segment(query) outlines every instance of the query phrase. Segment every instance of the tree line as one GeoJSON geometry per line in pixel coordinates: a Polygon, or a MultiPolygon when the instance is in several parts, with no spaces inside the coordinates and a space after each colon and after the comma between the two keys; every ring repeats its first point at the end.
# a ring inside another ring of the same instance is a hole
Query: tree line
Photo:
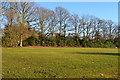
{"type": "Polygon", "coordinates": [[[119,31],[120,27],[115,23],[111,20],[106,20],[98,18],[94,16],[88,15],[83,15],[81,16],[77,14],[72,14],[66,9],[62,7],[56,7],[55,10],[51,10],[46,8],[37,6],[36,3],[32,2],[3,2],[2,5],[2,18],[3,18],[2,22],[4,25],[2,40],[2,46],[7,47],[14,47],[21,46],[19,47],[26,46],[53,46],[60,47],[58,46],[65,47],[63,46],[74,47],[101,47],[110,48],[119,47],[120,42],[119,37],[119,31]]]}

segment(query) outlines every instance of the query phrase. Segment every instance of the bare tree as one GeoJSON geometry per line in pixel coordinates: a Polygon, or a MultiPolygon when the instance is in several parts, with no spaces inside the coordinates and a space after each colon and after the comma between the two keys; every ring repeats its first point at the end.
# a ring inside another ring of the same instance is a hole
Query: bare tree
{"type": "Polygon", "coordinates": [[[15,40],[18,40],[18,37],[16,37],[18,34],[16,34],[15,29],[17,29],[15,28],[15,24],[16,24],[16,17],[17,17],[17,15],[16,16],[17,12],[12,7],[14,7],[14,3],[10,2],[9,4],[8,2],[3,2],[2,6],[3,14],[2,14],[3,16],[2,17],[4,17],[4,20],[3,20],[5,22],[5,28],[4,29],[5,34],[9,35],[9,37],[7,37],[9,41],[9,46],[14,46],[14,43],[16,43],[16,41],[15,40]],[[15,37],[16,37],[16,38],[15,37]]]}
{"type": "Polygon", "coordinates": [[[108,39],[112,40],[112,33],[114,28],[113,27],[114,24],[113,23],[111,20],[108,20],[107,22],[108,34],[108,39]]]}
{"type": "Polygon", "coordinates": [[[70,22],[73,27],[74,33],[77,34],[78,34],[78,28],[80,25],[80,19],[78,15],[77,14],[73,14],[72,16],[71,14],[70,22]]]}
{"type": "Polygon", "coordinates": [[[22,41],[26,38],[30,36],[30,34],[26,34],[25,28],[26,30],[30,30],[30,28],[32,27],[28,26],[28,23],[36,21],[36,19],[34,15],[35,10],[34,5],[35,7],[35,3],[31,2],[18,2],[16,3],[15,4],[14,10],[17,11],[18,15],[17,13],[17,22],[19,23],[20,29],[20,45],[22,48],[22,41]]]}
{"type": "Polygon", "coordinates": [[[45,37],[52,35],[53,36],[55,30],[56,22],[56,16],[54,12],[54,11],[41,7],[37,7],[36,10],[37,24],[37,29],[40,33],[40,38],[42,47],[44,44],[45,46],[45,37]]]}
{"type": "MultiPolygon", "coordinates": [[[[56,12],[57,20],[58,24],[57,24],[60,37],[63,38],[60,36],[64,36],[64,47],[65,45],[65,38],[66,34],[67,30],[66,32],[68,25],[69,27],[68,22],[70,17],[70,13],[64,8],[60,7],[56,7],[55,12],[56,12]],[[62,34],[62,32],[63,32],[63,33],[62,34]]],[[[61,43],[61,38],[60,41],[61,43]]],[[[62,42],[62,44],[63,44],[63,43],[62,42]]]]}
{"type": "MultiPolygon", "coordinates": [[[[28,34],[28,31],[32,30],[31,29],[31,27],[27,24],[29,23],[30,25],[30,23],[35,21],[36,20],[34,16],[35,9],[34,8],[35,3],[25,2],[5,2],[2,7],[3,7],[4,13],[3,15],[7,18],[4,18],[9,22],[7,22],[9,26],[12,26],[13,24],[17,25],[18,28],[19,26],[19,31],[18,31],[20,35],[19,34],[20,42],[19,40],[20,43],[21,48],[22,46],[22,41],[31,35],[30,32],[28,34]]],[[[9,32],[14,32],[11,30],[9,30],[9,32]]]]}
{"type": "Polygon", "coordinates": [[[64,33],[64,37],[66,33],[66,29],[68,25],[67,24],[68,19],[69,21],[70,14],[67,10],[61,7],[56,7],[56,9],[55,10],[58,22],[58,26],[60,27],[58,27],[60,32],[58,33],[62,34],[62,30],[64,33]]]}

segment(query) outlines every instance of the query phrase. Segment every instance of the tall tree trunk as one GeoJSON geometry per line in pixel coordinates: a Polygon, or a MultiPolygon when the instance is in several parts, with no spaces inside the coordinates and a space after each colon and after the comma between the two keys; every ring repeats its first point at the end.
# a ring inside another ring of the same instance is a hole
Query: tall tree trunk
{"type": "Polygon", "coordinates": [[[20,40],[20,47],[22,47],[22,35],[21,33],[20,40]]]}

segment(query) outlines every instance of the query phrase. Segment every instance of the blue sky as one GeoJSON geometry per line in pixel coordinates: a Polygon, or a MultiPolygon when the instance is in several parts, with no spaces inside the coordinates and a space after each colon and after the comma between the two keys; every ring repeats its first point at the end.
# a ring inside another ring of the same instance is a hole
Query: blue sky
{"type": "Polygon", "coordinates": [[[89,15],[87,14],[95,16],[101,19],[110,20],[115,21],[113,22],[118,22],[118,3],[116,2],[37,2],[37,5],[43,7],[53,10],[56,8],[54,7],[60,6],[65,8],[71,13],[75,13],[81,16],[84,15],[89,15]]]}

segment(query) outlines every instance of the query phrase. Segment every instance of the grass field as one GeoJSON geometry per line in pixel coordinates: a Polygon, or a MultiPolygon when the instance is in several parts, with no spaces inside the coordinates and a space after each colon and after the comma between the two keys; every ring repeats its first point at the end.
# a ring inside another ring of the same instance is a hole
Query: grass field
{"type": "Polygon", "coordinates": [[[118,49],[111,49],[93,48],[29,48],[26,47],[22,48],[3,48],[2,51],[2,70],[3,78],[46,78],[50,77],[61,78],[117,78],[118,72],[118,49]]]}

